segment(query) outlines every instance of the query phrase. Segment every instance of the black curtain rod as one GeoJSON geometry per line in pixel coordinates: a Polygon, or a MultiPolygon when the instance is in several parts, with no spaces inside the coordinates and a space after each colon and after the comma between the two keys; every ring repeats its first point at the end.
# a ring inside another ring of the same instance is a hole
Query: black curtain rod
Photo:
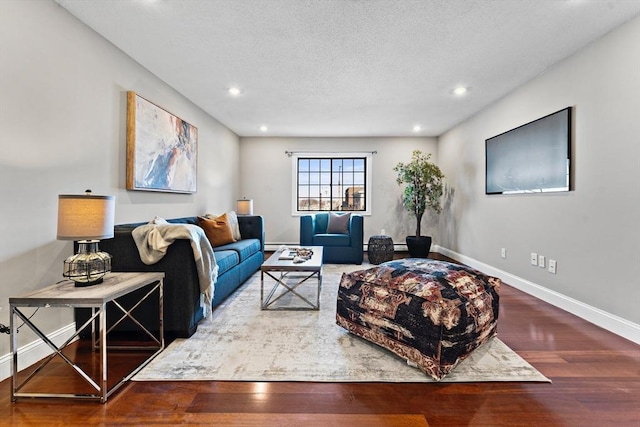
{"type": "Polygon", "coordinates": [[[377,151],[352,151],[348,152],[324,151],[326,152],[320,151],[285,151],[285,153],[288,157],[292,157],[293,154],[307,153],[318,154],[326,153],[331,154],[345,154],[352,153],[350,154],[357,153],[369,153],[373,155],[377,155],[377,151]]]}

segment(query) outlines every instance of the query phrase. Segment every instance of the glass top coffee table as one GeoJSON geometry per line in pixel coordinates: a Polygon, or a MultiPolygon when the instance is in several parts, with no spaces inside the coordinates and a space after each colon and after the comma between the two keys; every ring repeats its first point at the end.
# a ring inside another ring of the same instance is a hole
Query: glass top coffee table
{"type": "Polygon", "coordinates": [[[261,310],[319,310],[320,304],[320,295],[322,282],[323,256],[323,246],[310,246],[303,249],[309,249],[312,253],[308,259],[302,262],[294,257],[295,250],[299,247],[290,247],[286,251],[280,250],[273,253],[261,266],[261,310]],[[299,287],[314,277],[317,279],[317,288],[313,289],[299,287]],[[265,275],[274,281],[272,288],[265,297],[265,275]],[[315,290],[315,294],[309,295],[309,290],[315,290]],[[293,299],[298,304],[292,304],[293,299]]]}

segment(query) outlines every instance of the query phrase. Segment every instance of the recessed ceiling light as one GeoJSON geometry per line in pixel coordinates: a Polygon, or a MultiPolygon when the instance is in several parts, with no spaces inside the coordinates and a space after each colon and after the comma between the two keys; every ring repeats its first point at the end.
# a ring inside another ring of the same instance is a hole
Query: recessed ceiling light
{"type": "Polygon", "coordinates": [[[261,127],[260,125],[260,129],[262,132],[266,132],[268,131],[268,127],[264,125],[262,125],[261,127]]]}
{"type": "Polygon", "coordinates": [[[468,90],[466,87],[462,86],[457,86],[453,91],[454,94],[459,96],[464,95],[467,91],[468,90]]]}
{"type": "Polygon", "coordinates": [[[422,129],[423,128],[419,125],[414,125],[413,127],[413,131],[416,132],[420,132],[422,129]]]}
{"type": "Polygon", "coordinates": [[[237,96],[241,94],[241,90],[239,88],[235,87],[230,87],[228,91],[232,96],[237,96]]]}

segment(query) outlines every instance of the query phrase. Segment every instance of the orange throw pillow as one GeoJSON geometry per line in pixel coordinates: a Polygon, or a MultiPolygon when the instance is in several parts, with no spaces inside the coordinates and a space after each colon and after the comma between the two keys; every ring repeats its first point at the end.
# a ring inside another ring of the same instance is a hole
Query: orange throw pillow
{"type": "Polygon", "coordinates": [[[224,214],[214,219],[210,219],[203,217],[198,217],[199,224],[203,229],[208,239],[213,247],[222,245],[234,242],[232,231],[229,221],[226,214],[224,214]]]}

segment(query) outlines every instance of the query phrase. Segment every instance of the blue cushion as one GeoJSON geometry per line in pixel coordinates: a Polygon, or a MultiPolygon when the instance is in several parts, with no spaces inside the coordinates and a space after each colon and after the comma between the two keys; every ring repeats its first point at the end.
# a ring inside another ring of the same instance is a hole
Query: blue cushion
{"type": "Polygon", "coordinates": [[[218,275],[221,275],[235,266],[239,263],[239,257],[237,252],[233,250],[220,250],[218,251],[214,251],[216,262],[219,268],[218,275]]]}
{"type": "Polygon", "coordinates": [[[346,234],[317,234],[313,236],[313,246],[351,246],[351,240],[350,235],[346,234]]]}
{"type": "Polygon", "coordinates": [[[259,239],[244,239],[239,241],[215,247],[214,248],[214,253],[217,253],[219,251],[227,251],[231,250],[237,252],[239,256],[240,262],[243,262],[255,253],[261,251],[261,245],[259,239]]]}

